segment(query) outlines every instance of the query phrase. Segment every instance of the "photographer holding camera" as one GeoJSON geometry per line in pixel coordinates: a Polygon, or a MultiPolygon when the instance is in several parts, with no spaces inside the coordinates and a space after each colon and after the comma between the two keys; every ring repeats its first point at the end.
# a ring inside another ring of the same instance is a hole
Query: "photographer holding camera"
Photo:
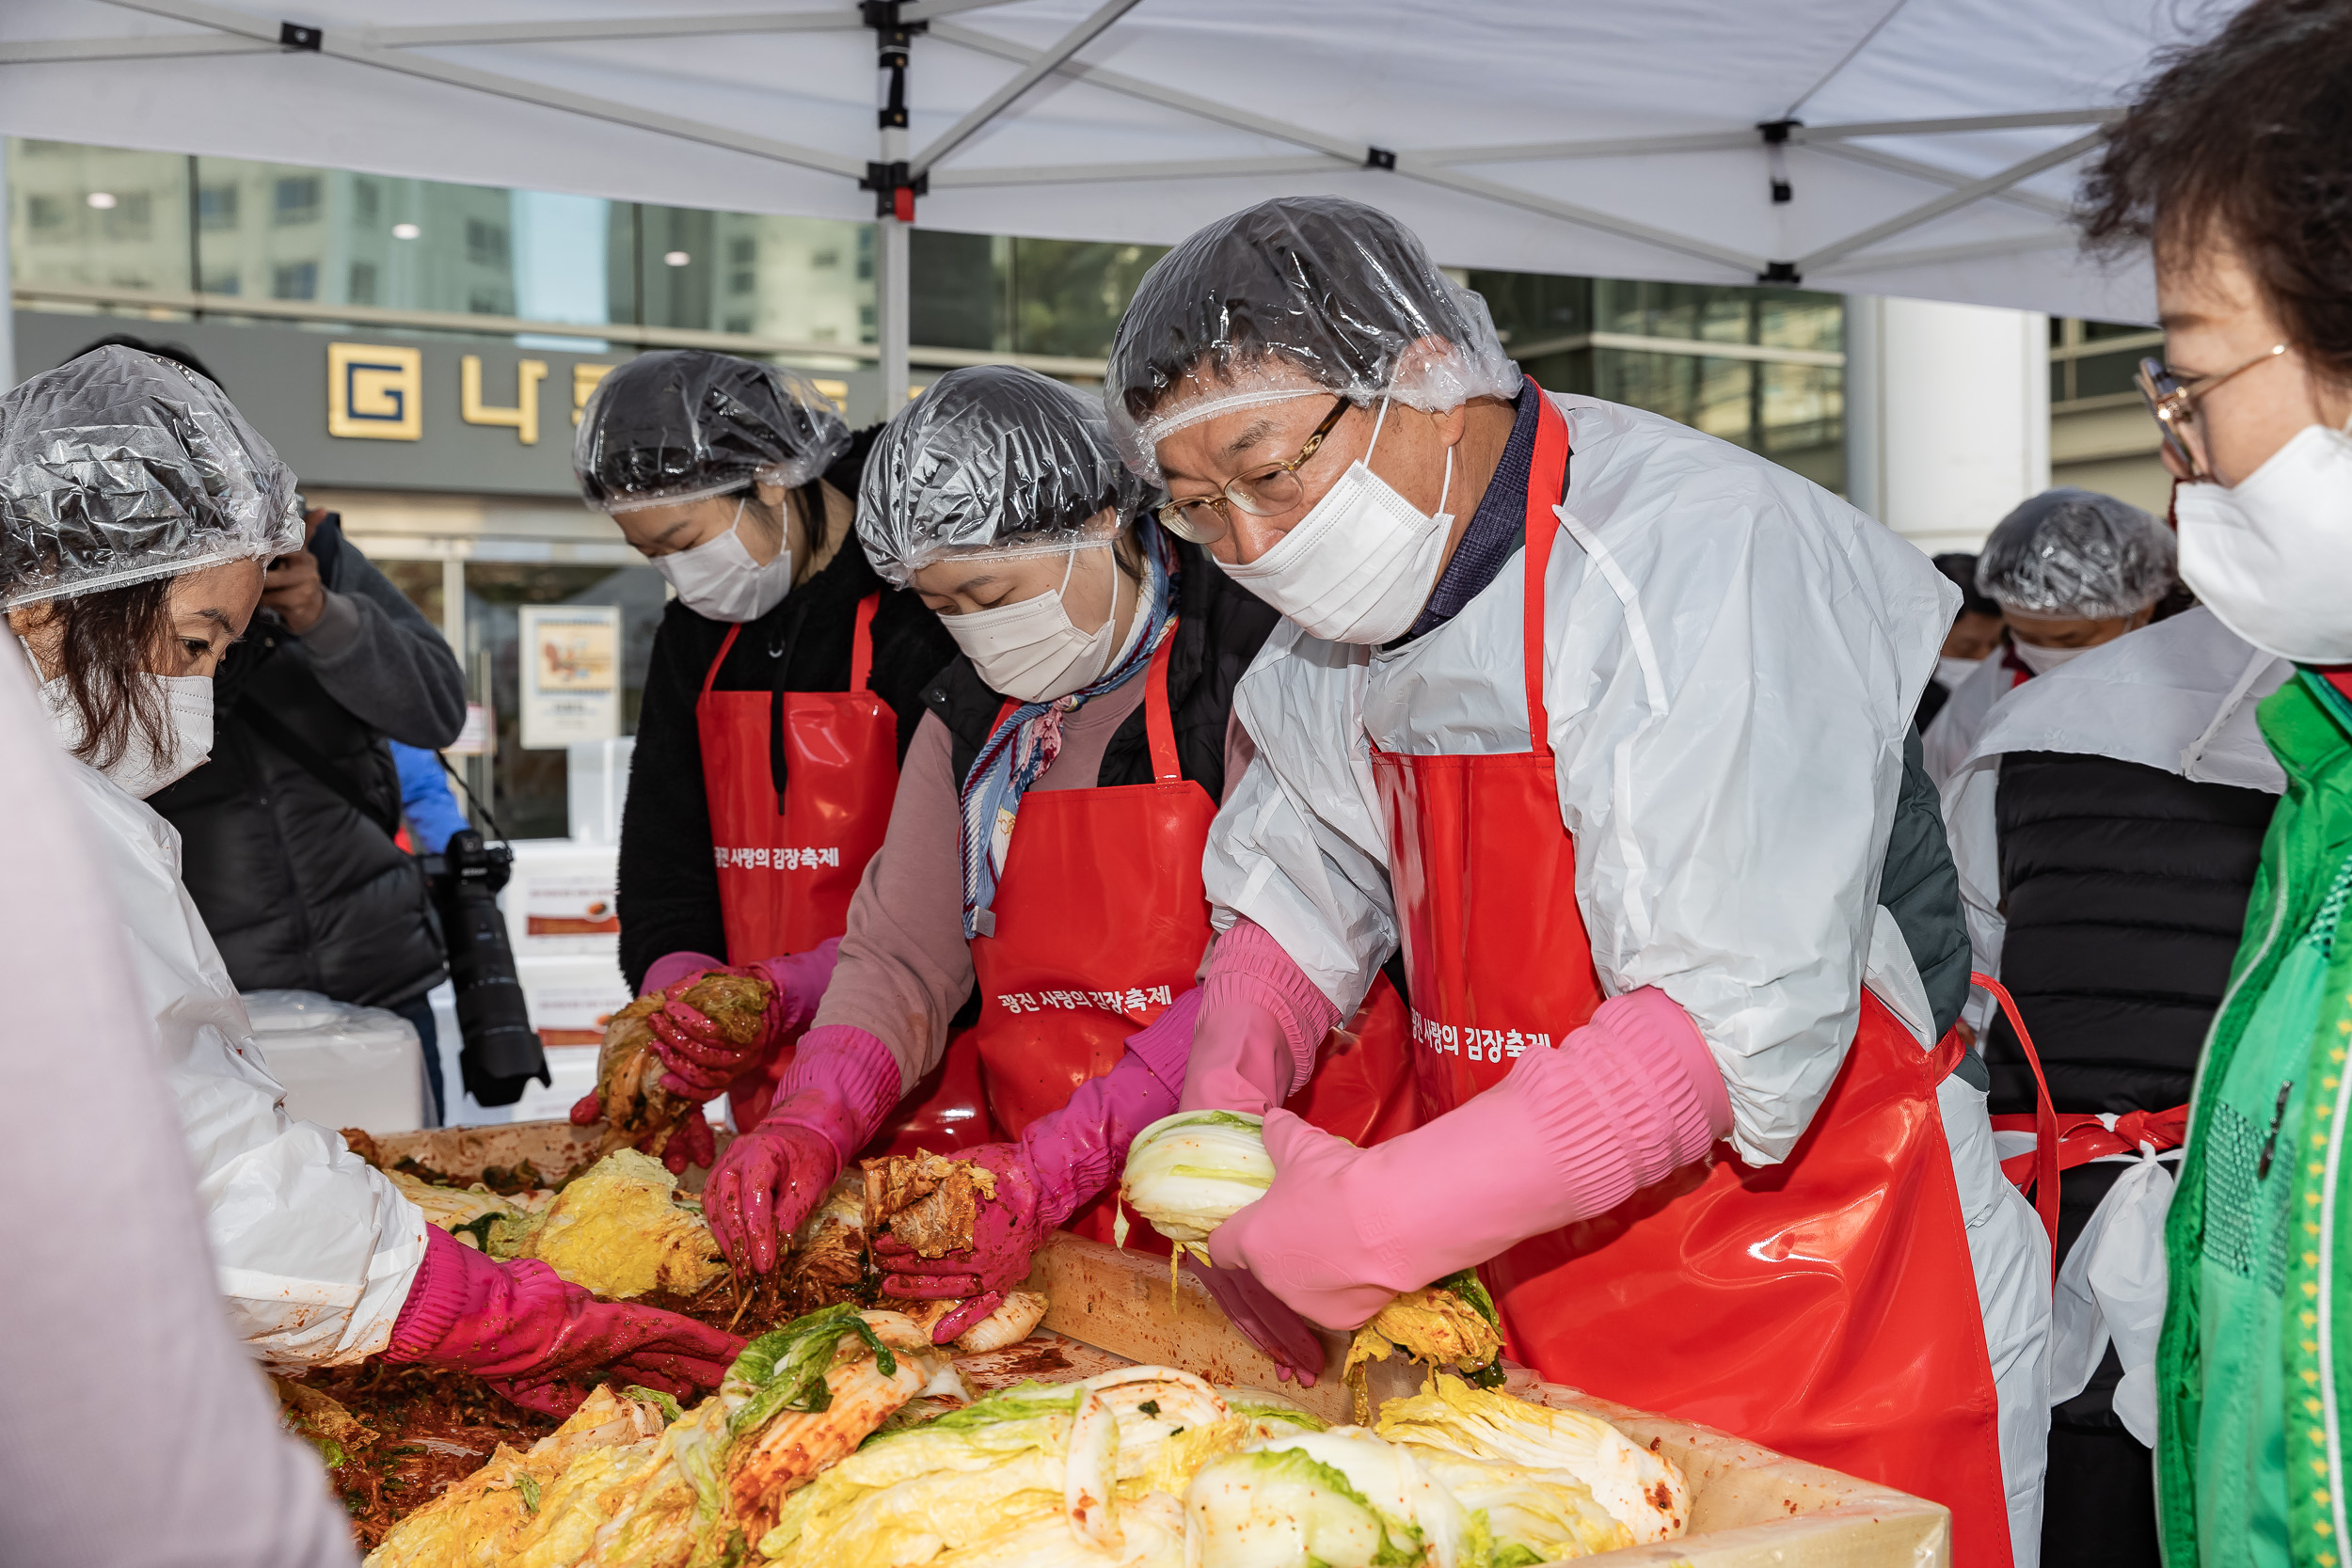
{"type": "Polygon", "coordinates": [[[188,886],[239,990],[294,988],[400,1013],[419,1030],[438,1120],[446,1105],[428,993],[449,973],[442,936],[420,863],[394,842],[402,814],[402,787],[387,738],[435,751],[457,737],[467,705],[461,666],[440,632],[342,535],[338,515],[313,508],[305,514],[305,547],[270,562],[256,623],[226,657],[215,679],[215,741],[211,763],[157,794],[149,802],[182,832],[188,886]]]}

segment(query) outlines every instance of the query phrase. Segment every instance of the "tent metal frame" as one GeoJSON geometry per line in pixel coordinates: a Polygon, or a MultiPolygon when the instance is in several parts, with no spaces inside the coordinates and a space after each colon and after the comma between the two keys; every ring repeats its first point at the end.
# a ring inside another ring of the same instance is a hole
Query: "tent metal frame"
{"type": "Polygon", "coordinates": [[[105,0],[106,4],[204,30],[178,35],[0,43],[0,65],[309,52],[854,181],[877,194],[877,335],[887,406],[904,400],[908,380],[908,229],[915,198],[930,189],[1326,173],[1337,169],[1375,169],[1741,272],[1764,283],[1792,284],[1871,266],[1926,265],[2016,254],[2062,243],[2046,233],[1896,253],[1878,251],[1883,243],[1977,203],[2000,200],[2047,218],[2063,214],[2064,203],[2013,187],[2091,150],[2119,108],[1811,126],[1794,114],[1847,67],[1884,23],[1883,16],[1779,122],[1682,135],[1411,149],[1371,147],[1077,59],[1139,1],[1109,0],[1042,49],[965,27],[947,19],[1010,0],[870,0],[855,8],[335,29],[269,23],[199,0],[105,0]],[[878,160],[865,165],[833,152],[582,94],[415,52],[432,48],[865,29],[876,33],[880,67],[895,84],[879,116],[878,160]],[[1756,149],[1774,182],[1775,199],[1786,199],[1785,148],[1799,146],[1947,189],[1941,195],[1791,260],[1763,257],[1547,196],[1469,169],[1502,165],[1756,149]],[[1213,159],[976,168],[940,167],[1049,77],[1076,83],[1302,149],[1301,153],[1213,159]],[[908,46],[916,35],[1015,65],[1015,74],[919,151],[909,155],[903,92],[908,46]],[[1872,139],[2084,125],[2087,133],[1979,179],[1861,144],[1872,139]]]}

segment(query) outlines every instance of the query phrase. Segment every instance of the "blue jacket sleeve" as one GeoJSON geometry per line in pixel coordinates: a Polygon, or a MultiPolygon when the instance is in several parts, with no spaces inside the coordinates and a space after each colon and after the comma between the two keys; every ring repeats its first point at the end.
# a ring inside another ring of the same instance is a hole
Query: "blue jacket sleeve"
{"type": "Polygon", "coordinates": [[[440,853],[450,837],[470,823],[453,798],[437,753],[397,741],[388,741],[398,769],[404,808],[420,853],[440,853]]]}

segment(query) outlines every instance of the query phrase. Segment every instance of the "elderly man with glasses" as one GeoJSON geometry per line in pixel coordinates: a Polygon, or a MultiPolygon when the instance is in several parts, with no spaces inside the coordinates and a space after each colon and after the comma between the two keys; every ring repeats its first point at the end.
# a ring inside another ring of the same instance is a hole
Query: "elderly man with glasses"
{"type": "Polygon", "coordinates": [[[1950,1029],[1967,985],[1960,907],[1909,721],[1960,597],[1922,555],[1836,498],[1767,461],[1654,415],[1534,387],[1504,355],[1483,303],[1449,279],[1395,219],[1343,199],[1291,198],[1235,214],[1180,245],[1147,277],[1114,341],[1104,396],[1132,462],[1168,491],[1160,516],[1285,616],[1233,699],[1257,754],[1212,829],[1204,876],[1217,924],[1183,1104],[1263,1113],[1274,1184],[1209,1239],[1216,1276],[1247,1275],[1305,1318],[1353,1328],[1397,1292],[1479,1268],[1515,1356],[1556,1379],[1949,1502],[1963,1561],[2031,1560],[2038,1529],[2049,1260],[2042,1231],[1994,1161],[1979,1068],[1950,1029]],[[1315,1046],[1402,944],[1423,1125],[1361,1149],[1278,1108],[1325,1067],[1315,1046]]]}

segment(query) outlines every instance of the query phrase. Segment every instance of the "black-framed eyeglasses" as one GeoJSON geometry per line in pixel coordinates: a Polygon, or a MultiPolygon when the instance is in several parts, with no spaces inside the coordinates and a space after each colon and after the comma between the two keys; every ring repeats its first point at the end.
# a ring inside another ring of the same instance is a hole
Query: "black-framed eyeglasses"
{"type": "Polygon", "coordinates": [[[2185,382],[2156,357],[2142,358],[2134,381],[2159,430],[2163,445],[2192,480],[2208,480],[2213,477],[2198,448],[2202,442],[2195,437],[2198,404],[2207,393],[2238,374],[2287,353],[2287,345],[2281,342],[2234,367],[2185,382]]]}
{"type": "Polygon", "coordinates": [[[1202,546],[1214,543],[1231,531],[1229,506],[1237,506],[1251,515],[1277,515],[1294,507],[1304,492],[1295,471],[1312,457],[1352,404],[1349,398],[1342,394],[1292,459],[1268,466],[1226,483],[1218,495],[1168,500],[1155,509],[1161,525],[1179,537],[1202,546]]]}

